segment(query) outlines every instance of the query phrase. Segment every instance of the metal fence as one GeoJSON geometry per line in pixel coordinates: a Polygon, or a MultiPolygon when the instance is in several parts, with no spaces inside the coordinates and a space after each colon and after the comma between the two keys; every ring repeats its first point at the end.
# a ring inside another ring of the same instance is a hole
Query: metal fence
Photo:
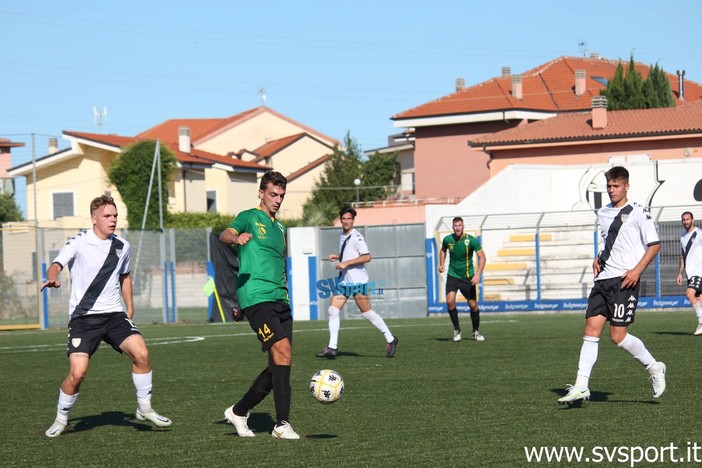
{"type": "MultiPolygon", "coordinates": [[[[463,217],[467,231],[480,237],[488,262],[479,289],[479,300],[483,311],[582,309],[592,284],[591,266],[597,247],[596,213],[590,211],[573,212],[502,214],[463,217]]],[[[210,317],[212,300],[202,291],[208,275],[210,228],[156,231],[119,231],[132,245],[131,269],[134,282],[135,320],[139,323],[170,323],[185,320],[205,323],[210,317]]],[[[435,272],[441,238],[451,232],[451,216],[438,221],[434,239],[425,239],[424,225],[403,225],[359,227],[371,248],[373,260],[369,267],[371,280],[383,281],[383,293],[372,306],[386,317],[413,317],[445,311],[444,279],[435,272]]],[[[65,326],[68,320],[69,278],[65,271],[61,277],[64,287],[38,292],[46,270],[66,241],[77,232],[24,225],[0,228],[0,329],[65,326]]],[[[687,307],[683,286],[677,286],[676,279],[680,258],[680,214],[686,210],[702,216],[700,206],[652,207],[651,212],[657,222],[662,245],[660,253],[642,277],[641,297],[655,298],[641,307],[687,307]]],[[[338,250],[338,228],[321,228],[319,238],[317,270],[321,279],[336,277],[337,272],[331,263],[325,260],[327,254],[338,250]]],[[[319,300],[319,318],[326,318],[327,302],[319,300]]],[[[352,305],[344,310],[347,315],[355,313],[352,305]]]]}
{"type": "MultiPolygon", "coordinates": [[[[598,249],[599,233],[595,211],[571,211],[567,212],[500,214],[463,217],[467,232],[479,237],[488,259],[479,290],[479,301],[489,306],[480,308],[490,310],[536,310],[540,308],[558,310],[582,307],[593,284],[592,263],[598,249]]],[[[653,207],[650,211],[657,223],[661,244],[661,252],[641,276],[641,296],[652,298],[674,297],[675,301],[665,304],[660,301],[650,301],[651,306],[662,305],[684,305],[684,286],[678,286],[676,280],[680,259],[680,236],[682,231],[680,216],[683,211],[695,211],[701,207],[685,206],[653,207]]],[[[442,237],[451,232],[452,216],[440,219],[436,235],[436,241],[439,248],[442,237]]],[[[429,306],[430,311],[441,311],[445,275],[437,282],[436,301],[429,306]]]]}
{"type": "MultiPolygon", "coordinates": [[[[207,264],[209,257],[209,228],[156,231],[136,231],[122,230],[117,233],[130,242],[132,249],[131,267],[134,289],[135,321],[139,323],[175,322],[181,320],[207,321],[208,317],[208,298],[203,292],[203,286],[208,279],[207,264]]],[[[64,271],[60,276],[62,287],[45,289],[43,293],[38,292],[46,270],[68,239],[76,234],[76,230],[47,229],[24,226],[0,229],[0,257],[2,261],[2,274],[0,278],[0,328],[48,327],[65,326],[68,321],[68,305],[70,292],[69,275],[64,271]]]]}

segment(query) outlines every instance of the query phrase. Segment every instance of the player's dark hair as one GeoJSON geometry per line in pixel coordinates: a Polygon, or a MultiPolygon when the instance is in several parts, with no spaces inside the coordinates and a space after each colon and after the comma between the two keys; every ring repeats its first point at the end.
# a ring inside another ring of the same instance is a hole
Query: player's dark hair
{"type": "Polygon", "coordinates": [[[682,213],[681,218],[685,216],[685,215],[689,215],[692,220],[694,220],[694,218],[693,214],[689,211],[686,211],[682,213]]]}
{"type": "Polygon", "coordinates": [[[281,173],[274,171],[267,171],[261,179],[259,190],[265,191],[270,182],[273,186],[278,186],[284,189],[286,188],[287,180],[281,173]]]}
{"type": "Polygon", "coordinates": [[[116,209],[116,204],[114,200],[111,196],[103,195],[93,199],[90,204],[90,214],[93,215],[96,211],[105,206],[110,205],[114,206],[116,209]]]}
{"type": "Polygon", "coordinates": [[[341,218],[344,214],[348,213],[351,214],[352,218],[355,219],[357,212],[355,209],[348,205],[343,205],[339,212],[339,217],[341,218]]]}
{"type": "Polygon", "coordinates": [[[452,221],[452,223],[459,222],[457,221],[464,222],[462,217],[454,217],[452,221]]]}
{"type": "Polygon", "coordinates": [[[629,179],[629,173],[627,169],[621,166],[615,166],[605,172],[605,176],[607,181],[616,180],[621,180],[628,183],[629,179]]]}

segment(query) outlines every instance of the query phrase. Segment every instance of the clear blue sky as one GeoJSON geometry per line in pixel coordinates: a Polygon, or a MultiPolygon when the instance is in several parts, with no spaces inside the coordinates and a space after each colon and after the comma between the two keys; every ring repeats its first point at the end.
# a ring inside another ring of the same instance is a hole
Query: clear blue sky
{"type": "MultiPolygon", "coordinates": [[[[366,151],[386,144],[387,136],[398,131],[389,120],[392,115],[451,93],[459,76],[470,86],[499,75],[502,66],[509,66],[516,74],[563,55],[576,56],[595,52],[610,59],[635,57],[640,63],[659,63],[667,72],[686,69],[686,79],[702,82],[702,50],[699,32],[702,3],[696,0],[668,2],[644,0],[634,1],[527,1],[505,0],[500,2],[361,0],[304,1],[274,0],[103,0],[25,0],[0,2],[0,137],[29,142],[31,133],[36,134],[36,157],[46,155],[48,136],[60,136],[63,130],[134,135],[167,119],[227,117],[262,104],[260,89],[264,87],[267,106],[341,141],[348,131],[366,151]],[[95,123],[93,108],[107,108],[107,116],[101,128],[95,123]]],[[[13,166],[31,160],[32,152],[29,146],[13,150],[13,166]]]]}

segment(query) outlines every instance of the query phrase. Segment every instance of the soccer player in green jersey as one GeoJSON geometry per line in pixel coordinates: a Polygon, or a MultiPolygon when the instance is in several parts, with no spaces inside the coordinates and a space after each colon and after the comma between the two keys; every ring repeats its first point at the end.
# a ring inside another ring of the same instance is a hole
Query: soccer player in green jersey
{"type": "Polygon", "coordinates": [[[446,292],[446,299],[449,315],[454,327],[453,342],[461,341],[462,337],[456,306],[456,294],[459,289],[466,298],[470,309],[470,313],[473,329],[473,338],[478,341],[484,341],[484,337],[480,334],[479,329],[480,316],[478,307],[476,286],[479,281],[486,263],[486,257],[478,239],[464,232],[464,223],[462,217],[455,217],[452,223],[453,233],[443,239],[439,257],[438,273],[443,273],[445,268],[446,252],[449,251],[449,268],[447,273],[446,292]],[[477,270],[473,266],[473,258],[474,253],[479,259],[477,270]]]}
{"type": "Polygon", "coordinates": [[[239,246],[238,300],[243,313],[262,345],[262,349],[268,353],[268,365],[258,376],[242,399],[224,411],[225,419],[233,424],[241,437],[252,437],[256,435],[249,429],[247,422],[250,410],[262,401],[273,390],[276,413],[276,423],[271,434],[276,439],[300,439],[288,421],[291,401],[290,373],[291,369],[293,323],[286,282],[286,228],[275,217],[284,199],[287,179],[279,172],[267,171],[261,179],[258,196],[261,201],[259,207],[241,212],[226,230],[221,233],[220,241],[226,244],[239,246]]]}

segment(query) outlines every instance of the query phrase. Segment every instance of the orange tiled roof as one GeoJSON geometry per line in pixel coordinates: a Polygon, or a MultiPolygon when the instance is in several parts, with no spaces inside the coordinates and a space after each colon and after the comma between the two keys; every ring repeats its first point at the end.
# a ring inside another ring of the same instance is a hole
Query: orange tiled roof
{"type": "MultiPolygon", "coordinates": [[[[177,160],[181,163],[190,164],[200,164],[211,165],[215,163],[227,165],[232,167],[256,169],[262,171],[270,169],[266,166],[263,166],[250,161],[244,161],[236,158],[223,156],[195,149],[191,149],[190,153],[180,151],[177,142],[171,141],[165,139],[161,142],[175,155],[177,160]]],[[[103,144],[121,148],[140,141],[144,141],[153,139],[153,137],[145,136],[143,133],[135,137],[128,137],[116,135],[108,135],[83,132],[63,131],[65,135],[72,136],[103,144]]]]}
{"type": "Polygon", "coordinates": [[[278,139],[269,141],[252,152],[258,155],[253,161],[258,162],[275,154],[290,145],[304,137],[307,134],[303,132],[278,139]]]}
{"type": "Polygon", "coordinates": [[[260,107],[245,111],[230,117],[224,118],[190,119],[170,119],[147,130],[137,135],[138,138],[147,139],[158,139],[171,141],[178,136],[178,129],[182,126],[186,126],[190,128],[191,141],[195,142],[201,138],[216,132],[220,129],[229,125],[237,120],[244,119],[254,113],[260,112],[262,108],[260,107]]]}
{"type": "Polygon", "coordinates": [[[634,137],[651,137],[669,135],[681,135],[695,133],[702,133],[702,100],[698,100],[669,108],[611,111],[607,111],[607,126],[601,129],[592,129],[592,112],[582,112],[563,114],[547,119],[538,121],[525,125],[482,136],[468,142],[472,147],[540,144],[579,140],[595,140],[634,137]]]}
{"type": "MultiPolygon", "coordinates": [[[[564,56],[522,73],[523,99],[514,98],[511,92],[512,86],[511,75],[497,77],[399,113],[392,117],[392,120],[445,116],[507,110],[528,110],[542,112],[570,112],[590,109],[592,97],[599,95],[605,84],[594,79],[598,77],[608,80],[612,78],[620,61],[597,58],[569,57],[564,56]],[[586,74],[584,93],[579,96],[575,95],[575,70],[584,70],[586,74]]],[[[702,98],[702,85],[685,79],[685,100],[690,101],[702,98]]],[[[677,101],[679,90],[677,76],[667,73],[677,101]]],[[[637,62],[635,66],[645,79],[651,67],[637,62]]],[[[628,64],[627,60],[622,63],[626,71],[628,64]]]]}
{"type": "Polygon", "coordinates": [[[19,142],[13,142],[8,139],[2,138],[0,138],[0,147],[7,148],[17,147],[21,147],[25,146],[25,143],[19,142]]]}
{"type": "Polygon", "coordinates": [[[292,173],[286,177],[289,183],[293,181],[306,173],[310,170],[326,162],[330,157],[329,153],[315,160],[303,167],[292,173]]]}

